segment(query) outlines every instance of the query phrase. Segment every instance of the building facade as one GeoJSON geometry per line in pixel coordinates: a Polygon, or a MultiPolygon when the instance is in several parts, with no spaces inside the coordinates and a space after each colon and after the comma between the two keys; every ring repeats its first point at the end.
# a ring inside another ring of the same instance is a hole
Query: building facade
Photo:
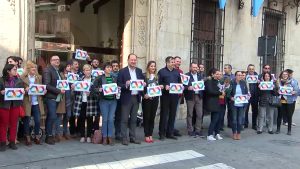
{"type": "Polygon", "coordinates": [[[187,72],[189,63],[193,61],[204,64],[208,68],[215,67],[222,68],[224,64],[228,63],[232,65],[234,70],[245,70],[249,63],[256,65],[258,72],[262,64],[267,63],[271,65],[274,72],[278,74],[283,68],[290,68],[295,70],[295,78],[300,77],[300,68],[296,66],[300,58],[300,51],[296,49],[300,38],[299,21],[299,0],[264,0],[256,16],[253,16],[253,4],[258,0],[219,0],[226,3],[223,10],[218,0],[29,0],[25,1],[17,0],[1,0],[0,5],[0,20],[3,25],[0,30],[0,62],[4,64],[6,56],[13,55],[19,55],[26,59],[34,59],[43,67],[48,63],[48,58],[52,55],[57,54],[65,60],[72,58],[73,52],[77,47],[88,51],[90,55],[103,61],[117,59],[126,67],[127,61],[127,54],[132,53],[137,53],[139,67],[144,68],[149,59],[157,61],[159,68],[165,65],[164,60],[165,56],[182,56],[182,69],[187,72]],[[264,36],[276,38],[275,54],[267,54],[263,56],[258,56],[258,38],[264,36]]]}

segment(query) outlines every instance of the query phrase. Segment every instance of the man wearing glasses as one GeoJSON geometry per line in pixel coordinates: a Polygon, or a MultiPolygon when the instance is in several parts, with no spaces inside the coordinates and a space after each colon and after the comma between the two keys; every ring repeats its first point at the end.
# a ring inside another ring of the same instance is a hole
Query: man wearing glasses
{"type": "Polygon", "coordinates": [[[52,56],[50,59],[50,64],[44,71],[42,80],[44,85],[46,85],[47,92],[45,96],[47,109],[48,110],[46,120],[46,138],[45,142],[51,145],[55,144],[55,140],[53,136],[53,127],[55,124],[57,118],[57,114],[56,113],[58,105],[62,100],[65,93],[65,91],[56,88],[57,84],[57,80],[62,80],[62,78],[59,72],[60,60],[61,59],[57,56],[52,56]]]}

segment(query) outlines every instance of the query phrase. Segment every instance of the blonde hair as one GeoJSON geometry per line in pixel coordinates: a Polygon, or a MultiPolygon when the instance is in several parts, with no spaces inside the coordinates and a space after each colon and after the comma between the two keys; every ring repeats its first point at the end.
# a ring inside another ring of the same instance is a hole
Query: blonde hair
{"type": "Polygon", "coordinates": [[[92,66],[89,64],[85,64],[83,67],[83,72],[85,69],[89,69],[92,70],[92,66]]]}
{"type": "MultiPolygon", "coordinates": [[[[25,67],[24,68],[24,74],[23,72],[22,76],[28,76],[29,73],[31,68],[36,68],[37,69],[37,68],[37,64],[34,62],[30,60],[29,59],[26,63],[25,67]]],[[[36,71],[35,76],[39,76],[38,70],[37,70],[36,71]]]]}

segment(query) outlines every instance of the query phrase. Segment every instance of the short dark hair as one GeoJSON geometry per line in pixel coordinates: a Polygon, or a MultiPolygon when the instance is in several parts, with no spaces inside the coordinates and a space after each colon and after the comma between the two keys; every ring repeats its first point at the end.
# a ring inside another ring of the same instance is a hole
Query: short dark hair
{"type": "Polygon", "coordinates": [[[255,67],[255,65],[253,64],[248,64],[247,68],[248,67],[249,68],[251,66],[255,67]]]}
{"type": "Polygon", "coordinates": [[[285,70],[289,73],[287,74],[292,74],[294,71],[291,69],[287,69],[285,70]]]}
{"type": "Polygon", "coordinates": [[[134,55],[137,59],[137,55],[133,53],[130,53],[128,56],[128,61],[130,57],[132,55],[134,55]]]}
{"type": "Polygon", "coordinates": [[[181,57],[177,56],[175,56],[174,59],[178,59],[176,58],[181,59],[181,57]]]}
{"type": "Polygon", "coordinates": [[[167,58],[166,56],[165,63],[169,63],[171,59],[172,61],[174,59],[174,57],[170,56],[169,56],[167,58]]]}
{"type": "Polygon", "coordinates": [[[272,67],[268,64],[264,64],[263,67],[264,68],[267,66],[272,67]]]}
{"type": "Polygon", "coordinates": [[[100,60],[96,58],[94,58],[90,61],[93,62],[94,60],[98,60],[96,61],[100,62],[100,60]]]}
{"type": "Polygon", "coordinates": [[[218,71],[220,70],[216,68],[213,68],[209,70],[209,76],[211,76],[217,72],[218,71]]]}
{"type": "Polygon", "coordinates": [[[238,75],[236,74],[240,72],[241,73],[243,72],[239,70],[235,72],[235,76],[238,75]]]}
{"type": "Polygon", "coordinates": [[[117,64],[119,65],[119,62],[116,60],[112,60],[111,63],[111,65],[116,63],[117,64]]]}
{"type": "Polygon", "coordinates": [[[225,64],[224,67],[229,67],[232,71],[232,65],[230,64],[225,64]]]}
{"type": "Polygon", "coordinates": [[[106,67],[111,66],[111,62],[105,62],[102,67],[102,70],[105,70],[106,67]]]}
{"type": "Polygon", "coordinates": [[[194,64],[198,65],[197,66],[199,65],[195,62],[191,62],[190,65],[190,67],[194,64]]]}
{"type": "Polygon", "coordinates": [[[19,63],[19,61],[23,61],[23,59],[21,57],[17,56],[15,56],[18,61],[19,63]]]}

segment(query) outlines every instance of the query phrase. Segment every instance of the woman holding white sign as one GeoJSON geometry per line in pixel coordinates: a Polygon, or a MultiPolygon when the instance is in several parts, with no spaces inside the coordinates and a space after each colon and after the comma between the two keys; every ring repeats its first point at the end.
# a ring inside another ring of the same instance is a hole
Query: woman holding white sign
{"type": "Polygon", "coordinates": [[[114,118],[117,104],[116,95],[118,92],[118,88],[116,82],[118,81],[112,76],[111,75],[112,67],[110,62],[108,62],[103,65],[104,74],[100,76],[99,76],[95,79],[94,84],[91,91],[98,96],[99,100],[100,98],[99,104],[102,115],[102,144],[105,145],[109,144],[110,145],[114,145],[112,137],[114,128],[114,118]]]}
{"type": "Polygon", "coordinates": [[[14,65],[10,64],[6,64],[3,69],[2,73],[3,75],[1,79],[0,77],[0,92],[1,90],[0,99],[0,151],[5,151],[6,149],[7,132],[9,127],[9,147],[14,150],[18,149],[17,148],[15,142],[16,138],[17,126],[17,122],[21,111],[24,111],[22,105],[23,107],[24,86],[22,81],[18,78],[17,77],[17,67],[14,65]],[[18,88],[19,90],[17,91],[12,89],[13,88],[18,88]],[[4,89],[11,89],[10,91],[9,91],[4,89]]]}
{"type": "Polygon", "coordinates": [[[94,79],[91,75],[92,69],[91,65],[87,64],[86,63],[83,67],[83,71],[84,75],[81,79],[81,80],[76,83],[75,82],[72,86],[72,90],[73,88],[75,92],[74,111],[75,116],[78,117],[80,134],[81,136],[80,142],[82,143],[87,142],[87,143],[91,143],[91,139],[93,123],[93,116],[96,116],[98,113],[98,106],[96,97],[95,96],[90,94],[90,86],[92,83],[94,79]],[[87,129],[86,131],[85,123],[87,120],[87,129]],[[83,82],[84,83],[79,83],[79,82],[83,82]]]}
{"type": "Polygon", "coordinates": [[[30,128],[30,120],[32,116],[34,120],[34,132],[35,136],[34,141],[37,144],[41,144],[39,136],[40,126],[40,120],[42,115],[44,115],[44,107],[42,94],[43,96],[46,92],[46,87],[44,86],[37,86],[42,84],[42,78],[38,73],[37,69],[37,65],[31,61],[27,61],[25,66],[25,70],[21,77],[20,78],[24,83],[26,93],[24,97],[24,100],[23,105],[25,109],[25,116],[23,119],[24,126],[25,142],[26,145],[29,146],[33,143],[31,143],[30,128]]]}
{"type": "Polygon", "coordinates": [[[282,71],[279,77],[279,88],[280,86],[279,92],[281,100],[281,106],[279,112],[278,110],[277,127],[276,134],[279,134],[280,132],[280,128],[282,119],[282,115],[285,114],[287,116],[288,126],[288,130],[287,135],[291,135],[292,115],[293,117],[294,105],[295,107],[294,101],[297,97],[297,92],[299,89],[298,84],[291,80],[287,71],[282,71]]]}
{"type": "Polygon", "coordinates": [[[257,134],[261,134],[263,129],[264,123],[264,119],[268,119],[266,120],[268,128],[268,132],[269,134],[273,134],[273,119],[276,108],[273,101],[275,98],[275,102],[278,94],[277,90],[278,90],[276,83],[273,83],[272,75],[268,72],[262,74],[262,78],[264,82],[271,82],[273,87],[269,90],[267,90],[263,89],[261,85],[259,85],[259,104],[258,123],[257,134]]]}
{"type": "Polygon", "coordinates": [[[149,61],[147,65],[145,76],[146,87],[145,87],[143,99],[142,101],[143,119],[144,128],[145,140],[146,143],[152,143],[154,142],[152,137],[154,125],[154,122],[159,101],[159,97],[157,96],[161,95],[161,90],[163,87],[162,85],[158,86],[158,78],[156,70],[156,62],[154,61],[149,61]],[[154,88],[157,87],[159,88],[154,88]]]}
{"type": "Polygon", "coordinates": [[[232,89],[230,94],[231,96],[232,116],[232,130],[233,134],[232,138],[235,140],[239,140],[241,139],[240,132],[241,134],[243,119],[245,110],[244,112],[244,110],[248,102],[249,97],[248,94],[248,90],[246,82],[242,80],[242,76],[243,76],[241,71],[237,71],[235,74],[235,80],[231,82],[233,83],[231,85],[232,89]]]}

